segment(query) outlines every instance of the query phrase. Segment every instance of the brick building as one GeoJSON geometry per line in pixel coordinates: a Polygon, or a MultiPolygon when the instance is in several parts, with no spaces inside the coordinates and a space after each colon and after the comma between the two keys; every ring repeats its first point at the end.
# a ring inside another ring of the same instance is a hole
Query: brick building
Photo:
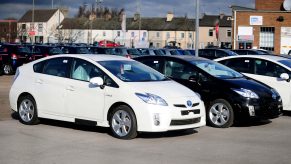
{"type": "Polygon", "coordinates": [[[15,42],[17,35],[17,21],[15,20],[0,20],[0,42],[15,42]]]}
{"type": "Polygon", "coordinates": [[[277,54],[286,54],[291,48],[291,11],[285,10],[283,6],[284,0],[255,0],[255,9],[236,6],[232,6],[233,14],[233,20],[232,24],[233,30],[233,48],[236,49],[253,48],[264,49],[272,51],[277,54]]]}

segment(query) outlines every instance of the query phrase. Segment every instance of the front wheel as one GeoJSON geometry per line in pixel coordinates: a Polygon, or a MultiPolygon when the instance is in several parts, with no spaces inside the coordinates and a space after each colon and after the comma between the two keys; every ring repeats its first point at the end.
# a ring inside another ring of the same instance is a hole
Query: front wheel
{"type": "Polygon", "coordinates": [[[19,121],[24,124],[29,125],[33,125],[38,123],[37,113],[37,109],[35,101],[33,97],[29,95],[25,95],[27,96],[20,97],[18,105],[18,109],[19,121]]]}
{"type": "Polygon", "coordinates": [[[222,99],[218,99],[212,102],[211,102],[207,110],[207,121],[210,125],[211,126],[219,128],[227,128],[233,125],[234,117],[234,115],[233,110],[231,106],[226,100],[222,99]]]}
{"type": "Polygon", "coordinates": [[[110,127],[112,132],[114,136],[120,139],[132,139],[136,137],[137,135],[137,123],[135,115],[132,109],[125,105],[120,105],[122,106],[119,106],[113,110],[110,116],[110,127]]]}
{"type": "Polygon", "coordinates": [[[4,64],[3,69],[4,74],[7,75],[12,75],[13,73],[13,69],[11,65],[9,64],[4,64]]]}

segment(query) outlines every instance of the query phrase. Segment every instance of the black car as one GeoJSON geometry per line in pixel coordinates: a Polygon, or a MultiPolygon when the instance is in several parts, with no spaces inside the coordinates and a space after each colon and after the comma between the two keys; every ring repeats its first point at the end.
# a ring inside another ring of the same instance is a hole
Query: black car
{"type": "Polygon", "coordinates": [[[239,55],[234,52],[227,49],[219,49],[209,48],[207,49],[199,49],[198,53],[199,57],[202,57],[213,60],[214,59],[228,56],[232,56],[239,55]]]}
{"type": "Polygon", "coordinates": [[[260,49],[237,49],[235,50],[231,50],[234,52],[238,54],[239,55],[269,55],[273,54],[269,51],[260,49]]]}
{"type": "Polygon", "coordinates": [[[90,49],[89,47],[85,46],[68,45],[67,45],[63,45],[65,46],[59,46],[64,54],[91,54],[90,49]]]}
{"type": "Polygon", "coordinates": [[[27,47],[30,49],[33,57],[33,60],[38,60],[36,59],[42,58],[48,56],[54,55],[61,54],[63,53],[61,49],[59,47],[48,45],[28,45],[27,47]]]}
{"type": "Polygon", "coordinates": [[[112,49],[114,49],[114,55],[123,56],[129,58],[138,57],[136,56],[141,56],[140,50],[139,52],[136,48],[129,48],[121,47],[117,47],[112,49]]]}
{"type": "Polygon", "coordinates": [[[31,51],[25,46],[17,44],[3,44],[0,49],[0,55],[2,59],[3,65],[3,73],[7,75],[13,74],[16,71],[17,67],[18,67],[33,60],[33,58],[31,54],[31,51]]]}
{"type": "Polygon", "coordinates": [[[136,58],[134,59],[145,64],[153,68],[180,83],[199,93],[202,99],[205,103],[207,120],[208,124],[215,127],[224,128],[231,126],[236,119],[240,118],[253,118],[255,117],[268,119],[277,117],[281,113],[282,107],[282,101],[277,91],[262,83],[258,82],[246,77],[239,73],[227,67],[213,61],[199,57],[178,55],[180,56],[145,56],[136,58]]]}
{"type": "Polygon", "coordinates": [[[3,65],[2,56],[0,56],[0,75],[4,74],[3,73],[3,65]]]}
{"type": "Polygon", "coordinates": [[[96,54],[106,54],[110,55],[114,54],[114,49],[112,48],[102,47],[98,47],[92,46],[94,47],[90,47],[90,49],[91,53],[96,54]]]}

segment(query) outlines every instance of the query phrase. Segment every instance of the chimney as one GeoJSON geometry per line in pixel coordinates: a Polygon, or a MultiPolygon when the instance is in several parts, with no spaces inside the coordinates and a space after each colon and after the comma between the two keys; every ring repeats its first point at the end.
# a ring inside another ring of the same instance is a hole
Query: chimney
{"type": "Polygon", "coordinates": [[[168,22],[172,21],[172,20],[174,16],[173,12],[169,12],[167,13],[167,17],[166,21],[168,22]]]}
{"type": "Polygon", "coordinates": [[[135,13],[134,16],[134,21],[138,21],[140,17],[140,13],[135,13]]]}
{"type": "Polygon", "coordinates": [[[219,18],[220,19],[224,19],[222,18],[226,15],[224,13],[220,13],[219,18]]]}

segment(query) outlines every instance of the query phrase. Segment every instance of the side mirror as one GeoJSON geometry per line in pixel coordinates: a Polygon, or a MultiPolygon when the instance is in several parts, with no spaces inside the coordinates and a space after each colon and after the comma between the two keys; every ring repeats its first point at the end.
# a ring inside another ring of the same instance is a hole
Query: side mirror
{"type": "Polygon", "coordinates": [[[280,76],[280,78],[288,82],[291,80],[288,78],[290,78],[288,74],[286,73],[282,73],[280,76]]]}
{"type": "Polygon", "coordinates": [[[94,77],[92,78],[91,78],[89,82],[91,82],[89,83],[95,86],[103,86],[104,82],[102,78],[100,77],[94,77]]]}

